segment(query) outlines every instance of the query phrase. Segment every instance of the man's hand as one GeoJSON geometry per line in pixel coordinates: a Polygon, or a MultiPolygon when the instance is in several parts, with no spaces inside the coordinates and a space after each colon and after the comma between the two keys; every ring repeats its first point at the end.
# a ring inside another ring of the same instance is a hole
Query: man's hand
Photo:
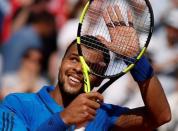
{"type": "Polygon", "coordinates": [[[127,13],[128,23],[126,23],[124,19],[118,6],[117,5],[113,7],[109,6],[103,13],[104,20],[108,28],[109,34],[110,34],[111,42],[107,42],[105,39],[100,36],[97,37],[101,40],[101,42],[104,44],[112,51],[118,54],[120,54],[128,57],[132,57],[136,55],[139,51],[139,41],[136,30],[134,29],[133,24],[133,17],[130,10],[127,13]]]}
{"type": "Polygon", "coordinates": [[[102,102],[103,100],[103,96],[97,92],[92,92],[88,93],[85,93],[81,94],[70,103],[69,106],[64,109],[65,110],[60,113],[62,114],[60,114],[64,122],[69,125],[81,123],[88,121],[94,118],[96,114],[96,111],[99,107],[100,109],[100,104],[96,101],[98,100],[102,102]]]}

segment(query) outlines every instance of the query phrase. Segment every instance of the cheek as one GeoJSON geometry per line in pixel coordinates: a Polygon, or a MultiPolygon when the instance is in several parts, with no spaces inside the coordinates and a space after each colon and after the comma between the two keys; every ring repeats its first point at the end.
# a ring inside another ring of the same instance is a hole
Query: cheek
{"type": "Polygon", "coordinates": [[[65,70],[66,70],[64,66],[62,66],[59,68],[58,79],[58,80],[63,81],[63,78],[65,74],[65,70]]]}
{"type": "Polygon", "coordinates": [[[63,61],[61,64],[60,70],[61,72],[65,72],[67,69],[69,64],[67,63],[69,62],[63,61]]]}
{"type": "Polygon", "coordinates": [[[59,78],[64,78],[66,73],[68,72],[66,71],[70,71],[68,70],[72,69],[72,67],[71,63],[67,62],[69,61],[64,61],[61,65],[61,67],[59,69],[59,78]]]}

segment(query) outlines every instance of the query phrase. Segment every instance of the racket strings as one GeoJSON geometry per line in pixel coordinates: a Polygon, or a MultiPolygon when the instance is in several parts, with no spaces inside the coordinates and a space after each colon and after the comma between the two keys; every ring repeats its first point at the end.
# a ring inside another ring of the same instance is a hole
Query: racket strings
{"type": "MultiPolygon", "coordinates": [[[[109,49],[107,47],[103,47],[97,43],[99,43],[98,39],[97,41],[91,38],[90,38],[83,36],[82,39],[83,42],[88,42],[91,44],[86,46],[90,46],[88,47],[92,48],[97,50],[98,48],[103,49],[103,53],[107,54],[108,55],[109,55],[108,52],[105,51],[109,49]],[[83,39],[86,38],[90,40],[83,39]]],[[[129,58],[132,60],[136,60],[133,58],[128,57],[129,58]]],[[[121,55],[123,56],[127,58],[127,57],[126,55],[121,55]]],[[[117,46],[116,45],[116,47],[117,47],[117,46]]],[[[100,51],[101,51],[101,50],[100,49],[100,51]]],[[[129,61],[128,60],[128,62],[129,62],[129,61]]],[[[131,62],[131,61],[130,60],[130,62],[131,62]]]]}
{"type": "MultiPolygon", "coordinates": [[[[113,1],[107,0],[108,1],[103,1],[103,4],[95,2],[92,3],[92,8],[89,8],[84,23],[82,23],[86,25],[86,29],[82,28],[82,30],[81,34],[83,35],[88,34],[96,37],[98,36],[102,36],[106,40],[108,45],[105,47],[103,47],[99,45],[97,40],[92,40],[90,37],[82,41],[84,42],[88,42],[92,43],[89,46],[89,47],[101,52],[106,55],[111,56],[104,59],[108,59],[108,69],[102,68],[98,64],[96,65],[89,64],[89,67],[95,72],[99,74],[103,74],[107,76],[111,76],[117,74],[129,65],[134,63],[136,61],[136,57],[129,57],[134,53],[132,52],[137,52],[137,50],[134,45],[134,44],[126,42],[128,41],[135,42],[133,34],[129,34],[130,28],[135,28],[132,30],[135,30],[138,36],[139,52],[134,54],[137,56],[140,52],[140,51],[144,46],[147,40],[148,36],[150,32],[150,17],[148,8],[144,2],[143,1],[135,0],[136,2],[140,3],[140,6],[136,6],[131,2],[122,1],[118,0],[113,1]],[[115,38],[111,38],[110,36],[108,27],[107,27],[103,17],[103,12],[106,11],[108,6],[112,6],[113,13],[109,15],[114,18],[113,14],[117,16],[115,11],[113,7],[115,5],[119,5],[119,8],[124,9],[120,11],[123,18],[123,22],[127,25],[125,26],[115,26],[114,21],[110,18],[111,23],[113,26],[113,28],[121,28],[120,31],[119,35],[115,31],[114,34],[115,38]],[[132,24],[133,22],[133,27],[129,27],[128,13],[127,12],[129,8],[132,12],[133,19],[132,24]],[[112,44],[112,48],[119,50],[121,52],[119,54],[110,49],[109,53],[107,52],[109,44],[113,41],[114,40],[115,40],[117,44],[112,44]],[[127,54],[123,54],[122,52],[126,52],[127,50],[127,54]],[[106,74],[102,72],[106,70],[106,74]],[[142,34],[147,34],[143,37],[142,34]],[[123,32],[123,28],[127,28],[124,30],[123,32]]],[[[97,58],[91,58],[96,60],[99,58],[95,57],[97,58]]]]}
{"type": "MultiPolygon", "coordinates": [[[[120,52],[124,52],[124,51],[129,49],[129,47],[130,47],[131,50],[127,53],[130,54],[132,54],[130,53],[134,51],[134,45],[132,49],[132,46],[131,46],[128,47],[128,43],[124,44],[118,44],[121,46],[113,45],[114,48],[120,48],[118,49],[122,51],[120,52]]],[[[131,36],[128,35],[127,37],[127,33],[124,31],[122,31],[122,27],[120,31],[122,34],[119,35],[118,36],[116,31],[114,34],[114,36],[117,36],[116,40],[119,38],[117,37],[122,37],[122,39],[119,39],[121,40],[117,42],[120,43],[125,43],[125,39],[126,39],[131,36]]],[[[118,28],[116,27],[115,27],[111,18],[116,17],[118,18],[116,19],[119,19],[112,5],[112,9],[113,13],[110,15],[107,11],[107,13],[114,28],[118,28]]],[[[126,5],[122,4],[121,8],[126,8],[126,5]]],[[[122,20],[126,23],[125,24],[129,22],[125,22],[125,20],[122,20]]],[[[126,27],[128,31],[129,31],[129,28],[126,27]]],[[[114,39],[115,38],[112,39],[113,41],[114,39]]],[[[123,14],[126,15],[128,14],[123,14]]]]}
{"type": "MultiPolygon", "coordinates": [[[[97,72],[97,74],[101,74],[104,75],[106,69],[104,68],[106,67],[102,67],[99,65],[93,65],[95,66],[91,69],[95,69],[95,72],[97,72]]],[[[96,60],[98,59],[97,57],[96,60]]]]}
{"type": "MultiPolygon", "coordinates": [[[[147,33],[149,33],[149,30],[150,24],[146,25],[145,23],[147,22],[144,22],[144,24],[141,24],[145,26],[144,28],[136,29],[138,33],[139,31],[140,33],[140,34],[144,32],[147,33]]],[[[135,27],[138,27],[138,25],[142,25],[140,24],[142,23],[134,22],[135,27]],[[139,24],[136,24],[137,23],[139,24]]],[[[100,27],[99,29],[99,33],[101,29],[102,30],[100,27]]],[[[139,21],[141,21],[140,19],[139,21]]],[[[100,21],[101,23],[101,20],[100,21]]],[[[137,19],[137,21],[138,21],[138,20],[137,19]]],[[[102,26],[103,28],[103,25],[102,26]]],[[[105,31],[104,30],[104,32],[105,32],[105,31]]]]}
{"type": "MultiPolygon", "coordinates": [[[[108,64],[110,60],[111,61],[115,61],[116,58],[118,61],[118,59],[122,61],[125,61],[127,63],[132,64],[135,60],[134,56],[133,58],[126,57],[128,56],[118,55],[117,53],[117,55],[110,57],[112,58],[108,57],[106,57],[104,58],[108,60],[108,63],[105,64],[108,64]]],[[[103,50],[103,51],[97,49],[97,46],[101,48],[102,48],[102,47],[97,44],[95,46],[91,46],[93,45],[89,46],[89,47],[96,50],[101,52],[107,55],[104,55],[107,56],[108,55],[109,57],[110,54],[104,50],[107,50],[107,48],[103,48],[103,50]]],[[[91,42],[92,45],[93,43],[93,42],[82,39],[83,42],[91,42]]],[[[112,65],[111,63],[110,67],[112,65]]],[[[88,39],[90,39],[89,37],[88,39]]],[[[95,42],[97,42],[96,40],[95,42]]]]}
{"type": "Polygon", "coordinates": [[[136,12],[134,12],[138,14],[136,15],[142,15],[144,13],[141,13],[145,11],[145,9],[143,9],[133,5],[134,4],[129,4],[129,6],[135,10],[139,10],[136,12]]]}
{"type": "MultiPolygon", "coordinates": [[[[132,64],[135,60],[135,58],[130,58],[126,56],[120,55],[117,54],[117,55],[110,58],[108,57],[109,58],[105,58],[109,60],[107,61],[111,60],[109,61],[115,61],[116,58],[118,61],[118,59],[126,62],[127,63],[132,64]]],[[[103,52],[101,53],[105,53],[107,57],[107,54],[108,56],[111,54],[108,54],[109,53],[103,50],[107,50],[107,48],[103,48],[103,49],[102,48],[98,43],[100,42],[96,41],[95,42],[96,43],[98,44],[92,45],[86,45],[90,47],[90,48],[100,51],[102,51],[97,49],[98,46],[98,48],[102,49],[102,50],[103,52]]],[[[89,42],[91,44],[95,43],[93,42],[95,40],[92,40],[92,43],[91,40],[91,38],[86,38],[90,40],[83,39],[87,37],[82,37],[82,42],[86,42],[84,43],[89,42]]],[[[112,65],[116,66],[116,64],[110,64],[110,67],[112,65]]]]}
{"type": "MultiPolygon", "coordinates": [[[[92,18],[96,18],[92,16],[100,16],[101,18],[101,13],[96,11],[94,11],[94,10],[89,8],[89,11],[92,12],[92,14],[91,12],[92,17],[88,16],[89,20],[90,19],[96,20],[94,19],[92,18]]],[[[135,16],[143,15],[142,11],[143,12],[147,9],[141,10],[140,8],[141,12],[140,10],[141,13],[134,11],[134,14],[137,14],[135,16]]],[[[135,9],[136,10],[137,9],[138,11],[139,8],[132,5],[128,5],[131,7],[135,9]]],[[[122,7],[123,5],[127,5],[126,4],[122,4],[121,6],[121,8],[125,8],[126,7],[122,7]]],[[[143,32],[148,30],[142,30],[144,31],[140,31],[143,32]]],[[[149,27],[150,25],[151,24],[146,25],[149,27]]],[[[100,8],[96,6],[95,8],[100,8]]],[[[135,24],[136,26],[136,23],[139,23],[137,22],[135,22],[135,24]]],[[[144,14],[149,14],[150,13],[146,13],[144,14]]],[[[144,25],[145,26],[146,26],[145,22],[144,25]]],[[[135,19],[135,20],[139,21],[136,19],[135,19]]],[[[140,22],[142,21],[140,20],[139,20],[140,22]]],[[[140,23],[138,24],[139,26],[140,23]]],[[[144,15],[144,16],[145,16],[146,15],[144,15]]],[[[148,29],[149,29],[149,28],[148,27],[148,29]]]]}
{"type": "Polygon", "coordinates": [[[122,33],[120,36],[117,37],[122,37],[124,38],[120,40],[122,41],[118,41],[119,43],[123,43],[125,44],[120,44],[120,46],[117,46],[115,44],[115,48],[119,48],[118,47],[121,49],[121,52],[127,51],[127,53],[130,57],[131,56],[132,52],[136,52],[135,46],[129,45],[129,43],[125,43],[125,42],[128,38],[132,38],[130,39],[131,41],[133,36],[132,35],[130,36],[128,35],[127,37],[127,34],[125,33],[129,31],[129,29],[128,27],[126,32],[125,31],[123,35],[122,33]]]}
{"type": "MultiPolygon", "coordinates": [[[[141,9],[130,4],[129,3],[129,7],[134,9],[135,10],[141,10],[139,11],[134,11],[134,16],[136,17],[138,16],[145,16],[146,18],[145,14],[148,14],[146,15],[150,14],[148,12],[148,9],[147,8],[142,10],[143,9],[141,9]],[[143,15],[143,11],[144,12],[147,12],[147,13],[144,13],[144,15],[143,15]]],[[[90,11],[92,16],[101,16],[101,12],[99,11],[98,13],[97,10],[91,9],[89,7],[88,11],[90,11]]],[[[126,8],[126,5],[127,4],[121,4],[120,8],[121,7],[122,8],[126,8]],[[124,5],[125,7],[123,7],[124,5]]],[[[86,16],[92,19],[94,17],[86,16]]],[[[109,6],[112,6],[116,4],[113,3],[113,4],[109,6]]],[[[94,7],[97,8],[99,7],[94,7]]]]}

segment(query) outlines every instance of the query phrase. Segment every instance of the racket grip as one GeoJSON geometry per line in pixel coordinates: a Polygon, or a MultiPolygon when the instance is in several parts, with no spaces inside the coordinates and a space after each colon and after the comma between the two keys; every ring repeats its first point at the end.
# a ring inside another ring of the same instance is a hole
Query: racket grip
{"type": "Polygon", "coordinates": [[[154,75],[154,72],[152,67],[150,63],[146,57],[144,56],[142,56],[142,57],[136,64],[132,70],[130,70],[130,72],[135,81],[140,82],[144,81],[150,78],[154,75]]]}

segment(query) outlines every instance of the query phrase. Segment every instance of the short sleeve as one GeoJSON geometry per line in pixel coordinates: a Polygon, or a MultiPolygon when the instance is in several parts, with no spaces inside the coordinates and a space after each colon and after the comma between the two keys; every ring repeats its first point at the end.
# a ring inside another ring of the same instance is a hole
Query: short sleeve
{"type": "Polygon", "coordinates": [[[106,104],[103,106],[101,107],[106,111],[109,118],[109,120],[112,125],[115,124],[115,123],[122,114],[128,112],[129,110],[129,108],[125,107],[123,107],[115,105],[110,104],[106,104]]]}

